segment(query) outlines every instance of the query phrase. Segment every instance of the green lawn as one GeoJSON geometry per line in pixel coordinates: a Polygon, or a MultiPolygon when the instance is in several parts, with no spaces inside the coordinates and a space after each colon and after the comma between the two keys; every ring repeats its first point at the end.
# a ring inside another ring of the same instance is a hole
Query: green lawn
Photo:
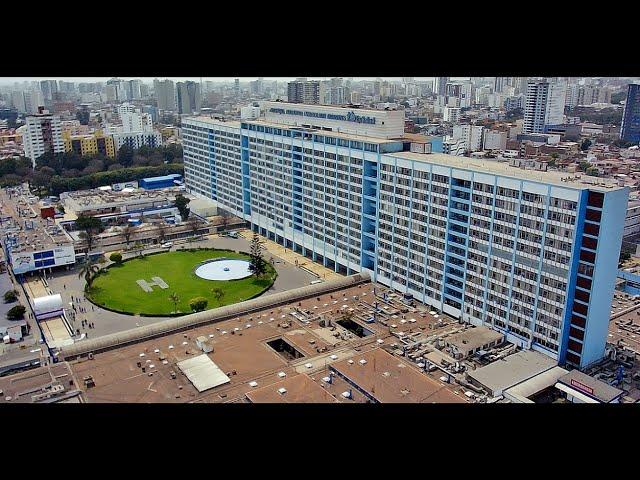
{"type": "Polygon", "coordinates": [[[180,299],[177,307],[179,312],[192,313],[188,302],[195,297],[202,296],[209,300],[207,309],[214,308],[246,300],[266,290],[274,283],[275,270],[268,264],[269,274],[259,280],[254,276],[239,280],[227,281],[213,281],[201,279],[194,274],[195,266],[206,260],[219,257],[248,259],[248,256],[227,251],[209,250],[179,251],[158,254],[129,260],[118,266],[113,265],[97,276],[87,296],[95,303],[117,311],[137,314],[158,315],[168,315],[174,311],[174,304],[168,297],[175,291],[180,299]],[[168,290],[153,286],[153,292],[146,292],[135,282],[141,278],[150,283],[153,276],[160,276],[169,286],[168,290]],[[216,300],[210,290],[216,287],[223,289],[225,294],[220,301],[216,300]]]}

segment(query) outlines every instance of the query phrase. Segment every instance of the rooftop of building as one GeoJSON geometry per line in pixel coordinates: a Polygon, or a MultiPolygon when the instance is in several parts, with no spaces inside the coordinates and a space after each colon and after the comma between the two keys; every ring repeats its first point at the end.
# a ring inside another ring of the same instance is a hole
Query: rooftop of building
{"type": "Polygon", "coordinates": [[[476,348],[480,348],[493,342],[497,342],[503,339],[504,335],[501,333],[483,326],[479,326],[474,328],[470,328],[462,332],[450,336],[446,339],[446,343],[457,347],[466,351],[475,350],[476,348]]]}
{"type": "MultiPolygon", "coordinates": [[[[157,203],[159,202],[170,203],[181,190],[177,187],[170,187],[166,188],[153,190],[133,189],[125,189],[118,191],[112,189],[100,188],[79,191],[65,192],[61,197],[65,204],[68,206],[76,213],[87,210],[109,206],[120,205],[133,205],[141,203],[152,202],[157,203]]],[[[145,180],[157,180],[161,177],[159,177],[145,180]]]]}
{"type": "Polygon", "coordinates": [[[60,226],[52,219],[41,218],[40,213],[41,204],[38,198],[32,195],[24,185],[19,187],[3,188],[0,192],[0,229],[7,238],[6,243],[12,253],[35,252],[51,248],[56,246],[71,245],[71,240],[60,226]]]}
{"type": "Polygon", "coordinates": [[[604,403],[608,403],[621,396],[625,392],[602,381],[590,376],[578,370],[573,370],[558,379],[558,382],[588,395],[604,403]]]}
{"type": "Polygon", "coordinates": [[[518,352],[496,361],[486,366],[477,369],[468,373],[469,378],[475,381],[488,389],[495,394],[498,394],[506,389],[516,385],[557,365],[556,361],[538,352],[530,350],[518,352]]]}
{"type": "Polygon", "coordinates": [[[305,374],[300,374],[295,376],[289,377],[282,381],[247,392],[246,398],[253,403],[337,403],[338,401],[324,388],[318,383],[305,374]]]}
{"type": "Polygon", "coordinates": [[[438,153],[424,154],[412,152],[395,152],[384,155],[410,160],[418,161],[466,170],[480,172],[518,179],[551,184],[563,187],[578,189],[586,189],[606,191],[621,189],[615,180],[578,174],[570,175],[566,173],[557,171],[540,171],[510,166],[507,162],[487,161],[438,153]]]}
{"type": "MultiPolygon", "coordinates": [[[[426,154],[407,151],[388,153],[383,155],[468,170],[479,171],[511,178],[548,183],[569,188],[607,191],[621,188],[615,180],[578,174],[572,176],[563,172],[553,171],[537,171],[511,166],[507,163],[479,160],[439,153],[430,153],[426,154]]],[[[386,139],[311,128],[306,131],[310,133],[357,141],[380,144],[396,143],[400,141],[410,141],[415,142],[428,141],[430,137],[405,133],[401,138],[386,139]]],[[[215,125],[229,126],[240,129],[241,121],[226,121],[202,116],[190,117],[198,121],[215,125]]],[[[299,130],[303,127],[271,122],[261,119],[243,121],[242,123],[256,123],[286,130],[299,130]]]]}
{"type": "Polygon", "coordinates": [[[464,403],[468,400],[459,394],[448,389],[444,383],[435,381],[421,372],[414,366],[382,349],[378,348],[362,354],[354,355],[352,359],[342,360],[331,367],[380,402],[385,403],[464,403]]]}

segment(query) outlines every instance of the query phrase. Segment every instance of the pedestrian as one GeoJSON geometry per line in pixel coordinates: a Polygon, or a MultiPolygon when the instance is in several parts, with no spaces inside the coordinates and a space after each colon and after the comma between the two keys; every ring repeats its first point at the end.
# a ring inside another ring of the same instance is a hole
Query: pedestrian
{"type": "Polygon", "coordinates": [[[67,290],[66,289],[66,284],[63,284],[63,289],[67,290]]]}

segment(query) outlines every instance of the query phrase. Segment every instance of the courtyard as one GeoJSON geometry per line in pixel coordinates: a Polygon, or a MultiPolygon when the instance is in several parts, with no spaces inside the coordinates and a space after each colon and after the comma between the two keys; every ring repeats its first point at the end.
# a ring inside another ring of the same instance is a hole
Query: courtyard
{"type": "Polygon", "coordinates": [[[270,287],[274,283],[275,269],[269,265],[267,273],[261,278],[254,276],[231,280],[209,280],[195,274],[195,270],[201,263],[214,259],[233,259],[249,261],[247,255],[226,250],[199,249],[190,249],[154,254],[130,259],[119,265],[112,265],[101,272],[95,279],[92,286],[87,290],[86,295],[96,305],[119,312],[146,315],[166,315],[191,313],[190,300],[196,297],[205,297],[208,301],[207,309],[214,308],[239,302],[258,296],[270,287]],[[178,296],[175,303],[170,297],[174,293],[178,296]]]}

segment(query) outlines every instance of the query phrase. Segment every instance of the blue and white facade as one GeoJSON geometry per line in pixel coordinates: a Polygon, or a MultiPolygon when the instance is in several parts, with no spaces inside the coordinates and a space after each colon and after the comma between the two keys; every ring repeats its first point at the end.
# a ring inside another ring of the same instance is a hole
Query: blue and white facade
{"type": "MultiPolygon", "coordinates": [[[[367,270],[375,281],[392,287],[442,311],[476,325],[486,325],[504,333],[511,342],[543,352],[561,362],[583,367],[601,359],[604,351],[629,189],[596,187],[563,179],[556,173],[524,171],[495,162],[487,162],[435,153],[415,153],[387,114],[398,112],[360,110],[353,114],[346,108],[296,104],[293,115],[301,118],[280,123],[275,119],[236,122],[223,122],[199,116],[182,120],[186,188],[192,193],[210,198],[250,223],[257,232],[346,275],[367,270]],[[331,121],[324,119],[328,109],[333,111],[331,121]]],[[[267,113],[274,104],[288,116],[290,104],[277,103],[265,106],[267,113]]]]}

